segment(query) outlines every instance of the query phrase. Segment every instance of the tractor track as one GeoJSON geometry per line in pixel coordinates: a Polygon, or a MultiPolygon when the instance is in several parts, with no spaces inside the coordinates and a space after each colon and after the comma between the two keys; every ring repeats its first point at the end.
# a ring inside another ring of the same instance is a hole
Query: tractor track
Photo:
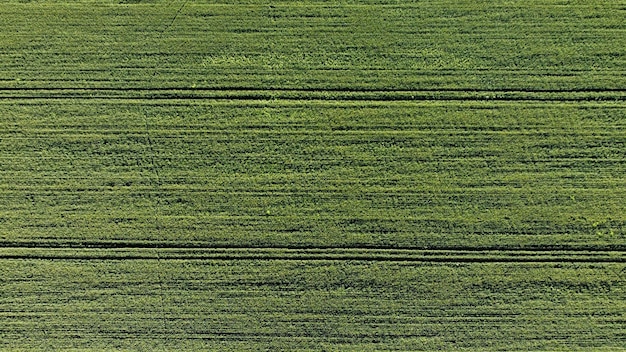
{"type": "Polygon", "coordinates": [[[104,87],[89,88],[79,87],[10,87],[0,88],[0,100],[61,100],[65,99],[82,100],[215,100],[275,100],[298,101],[543,101],[547,102],[626,101],[626,89],[620,89],[517,89],[429,88],[412,90],[408,89],[341,88],[258,88],[245,87],[130,87],[126,88],[104,87]]]}
{"type": "Polygon", "coordinates": [[[394,249],[350,248],[322,248],[256,247],[218,247],[188,248],[159,246],[161,247],[87,248],[79,248],[59,247],[55,248],[35,247],[0,247],[0,259],[5,260],[154,260],[158,261],[177,260],[238,261],[246,260],[281,261],[357,261],[380,262],[473,263],[626,263],[626,250],[542,250],[536,251],[525,249],[488,249],[470,248],[461,250],[433,249],[394,249]]]}

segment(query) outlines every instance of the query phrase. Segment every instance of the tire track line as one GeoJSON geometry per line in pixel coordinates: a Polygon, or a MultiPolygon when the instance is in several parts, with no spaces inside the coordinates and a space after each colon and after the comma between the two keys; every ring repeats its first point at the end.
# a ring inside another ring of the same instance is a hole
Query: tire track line
{"type": "Polygon", "coordinates": [[[471,251],[421,250],[374,250],[352,249],[328,250],[299,250],[270,248],[226,249],[209,248],[190,250],[175,250],[163,248],[159,250],[151,249],[121,249],[113,250],[91,249],[30,249],[21,251],[15,248],[2,248],[0,252],[0,260],[118,260],[155,260],[159,262],[174,260],[233,261],[347,261],[392,262],[469,263],[626,263],[626,251],[600,251],[591,253],[580,251],[548,252],[518,251],[471,251]]]}
{"type": "Polygon", "coordinates": [[[466,92],[479,93],[483,92],[492,93],[626,93],[626,89],[620,88],[573,88],[553,89],[531,88],[504,88],[500,89],[496,88],[424,88],[416,89],[394,88],[360,88],[334,87],[324,88],[304,87],[300,88],[288,87],[265,87],[263,88],[251,86],[223,86],[189,87],[182,86],[142,87],[140,86],[132,87],[50,87],[40,86],[42,87],[0,87],[0,92],[37,92],[41,91],[46,92],[54,91],[63,92],[74,92],[78,91],[91,92],[105,91],[124,92],[130,91],[134,92],[157,91],[255,91],[278,92],[336,92],[359,93],[382,93],[387,92],[406,93],[435,92],[466,92]]]}
{"type": "Polygon", "coordinates": [[[479,89],[475,88],[459,89],[452,88],[444,89],[425,88],[412,90],[394,89],[370,89],[328,88],[321,89],[309,88],[265,88],[243,87],[210,87],[200,88],[178,87],[140,87],[120,88],[108,87],[94,88],[62,87],[58,88],[46,87],[37,88],[15,87],[11,88],[0,88],[0,100],[25,100],[66,99],[85,100],[104,99],[125,101],[130,100],[274,100],[301,101],[574,101],[626,101],[626,89],[565,89],[561,90],[547,89],[479,89]]]}

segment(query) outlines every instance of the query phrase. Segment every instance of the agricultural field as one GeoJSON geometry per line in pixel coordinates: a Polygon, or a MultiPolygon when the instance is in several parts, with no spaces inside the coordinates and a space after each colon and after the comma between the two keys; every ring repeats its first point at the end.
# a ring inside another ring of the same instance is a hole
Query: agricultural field
{"type": "Polygon", "coordinates": [[[0,351],[202,350],[239,351],[626,350],[626,0],[458,0],[273,1],[7,0],[0,5],[0,351]]]}

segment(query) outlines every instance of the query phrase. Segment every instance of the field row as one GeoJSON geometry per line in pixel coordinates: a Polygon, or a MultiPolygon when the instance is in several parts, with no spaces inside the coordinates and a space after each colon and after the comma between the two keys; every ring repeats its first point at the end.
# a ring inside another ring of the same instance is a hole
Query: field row
{"type": "Polygon", "coordinates": [[[521,4],[503,0],[482,2],[464,0],[455,2],[441,1],[352,3],[344,1],[283,3],[221,4],[213,2],[175,2],[154,1],[125,4],[116,1],[60,2],[4,2],[0,16],[4,31],[0,35],[0,87],[60,87],[70,85],[87,88],[113,86],[118,88],[175,85],[188,87],[237,86],[295,88],[326,88],[411,89],[433,88],[556,89],[622,89],[625,76],[626,26],[623,21],[624,1],[600,1],[554,6],[538,0],[521,4]]]}
{"type": "Polygon", "coordinates": [[[214,260],[239,261],[243,260],[298,261],[347,261],[388,262],[461,263],[626,263],[626,251],[580,250],[489,250],[475,249],[439,250],[344,248],[296,249],[282,248],[172,248],[162,247],[157,244],[152,248],[62,248],[45,248],[45,243],[38,246],[0,247],[0,259],[28,260],[32,259],[55,260],[214,260]]]}
{"type": "Polygon", "coordinates": [[[625,278],[626,268],[623,263],[435,263],[336,261],[279,261],[151,260],[0,260],[0,279],[3,289],[0,293],[0,348],[39,350],[53,349],[104,350],[186,349],[191,350],[319,350],[326,348],[350,351],[465,349],[498,350],[523,350],[618,349],[624,346],[625,278]]]}
{"type": "Polygon", "coordinates": [[[128,100],[148,99],[153,100],[248,100],[255,101],[272,100],[313,101],[423,101],[530,101],[581,102],[603,101],[614,102],[626,101],[626,90],[612,89],[568,89],[558,90],[540,89],[536,90],[528,89],[507,90],[489,89],[484,90],[474,89],[443,89],[403,90],[393,89],[383,90],[339,88],[335,89],[287,89],[273,88],[263,89],[250,87],[221,89],[215,88],[139,88],[132,89],[102,88],[68,88],[64,89],[54,88],[41,89],[35,88],[10,88],[0,89],[0,100],[41,100],[48,99],[59,100],[63,99],[128,100]]]}
{"type": "Polygon", "coordinates": [[[626,180],[624,176],[626,131],[623,103],[483,102],[346,102],[224,101],[208,102],[193,100],[86,101],[80,100],[19,100],[0,103],[0,178],[0,237],[6,242],[85,243],[103,241],[125,243],[144,241],[195,243],[205,247],[235,245],[253,247],[296,246],[438,248],[539,248],[546,247],[615,249],[626,235],[626,180]]]}

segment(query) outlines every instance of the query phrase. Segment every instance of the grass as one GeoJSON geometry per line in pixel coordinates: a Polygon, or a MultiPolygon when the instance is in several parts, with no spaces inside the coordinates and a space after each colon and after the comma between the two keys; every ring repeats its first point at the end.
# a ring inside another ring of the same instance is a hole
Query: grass
{"type": "Polygon", "coordinates": [[[621,1],[455,1],[288,1],[172,1],[4,1],[0,6],[0,245],[0,349],[13,350],[485,350],[617,350],[626,348],[623,325],[626,222],[626,179],[625,2],[621,1]]]}

